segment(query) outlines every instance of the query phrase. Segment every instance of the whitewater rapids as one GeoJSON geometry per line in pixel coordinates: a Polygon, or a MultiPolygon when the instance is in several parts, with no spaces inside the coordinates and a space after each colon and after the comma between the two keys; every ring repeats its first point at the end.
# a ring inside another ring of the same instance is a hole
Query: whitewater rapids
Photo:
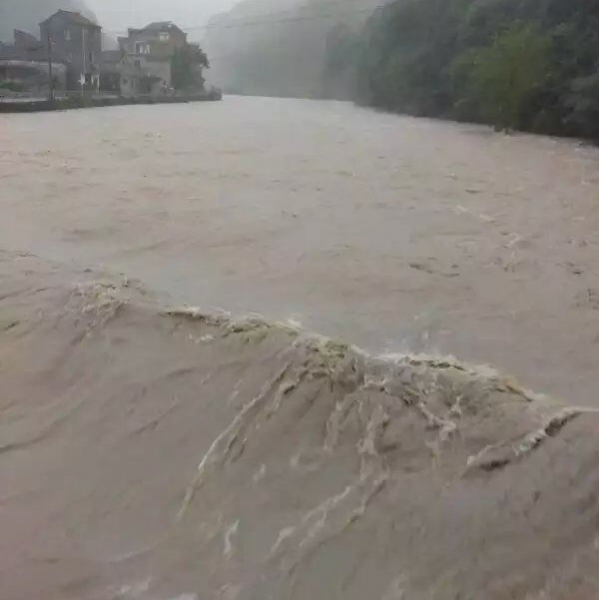
{"type": "Polygon", "coordinates": [[[537,395],[490,369],[466,365],[447,357],[398,355],[377,357],[306,331],[294,322],[270,323],[259,317],[239,317],[193,307],[165,305],[140,284],[86,270],[71,270],[28,254],[0,253],[0,594],[1,600],[267,600],[328,598],[345,600],[588,599],[599,596],[599,423],[595,409],[570,407],[537,395]]]}

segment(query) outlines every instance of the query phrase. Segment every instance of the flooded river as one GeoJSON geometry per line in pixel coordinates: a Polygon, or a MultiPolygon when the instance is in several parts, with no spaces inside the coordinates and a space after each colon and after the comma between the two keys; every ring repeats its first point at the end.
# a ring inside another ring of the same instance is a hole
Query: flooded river
{"type": "Polygon", "coordinates": [[[506,137],[478,127],[379,114],[342,103],[231,97],[221,103],[103,109],[51,114],[3,116],[0,121],[0,238],[2,247],[126,275],[181,301],[277,318],[293,317],[308,327],[375,350],[448,353],[471,363],[488,363],[518,378],[523,384],[572,402],[594,402],[599,376],[599,152],[576,142],[529,136],[506,137]]]}
{"type": "Polygon", "coordinates": [[[599,420],[599,198],[598,151],[574,141],[493,133],[485,128],[380,114],[342,103],[231,97],[221,103],[126,107],[0,117],[0,599],[5,600],[465,600],[579,600],[599,597],[599,420]]]}

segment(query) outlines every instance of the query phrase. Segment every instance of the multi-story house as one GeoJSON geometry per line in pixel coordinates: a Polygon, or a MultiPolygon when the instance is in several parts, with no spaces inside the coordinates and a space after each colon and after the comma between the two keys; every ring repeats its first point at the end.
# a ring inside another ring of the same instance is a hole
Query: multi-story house
{"type": "Polygon", "coordinates": [[[119,38],[119,45],[122,50],[131,55],[147,55],[155,57],[171,58],[176,50],[183,48],[187,43],[187,34],[184,32],[172,22],[154,22],[141,29],[137,29],[129,28],[127,38],[119,38]]]}
{"type": "Polygon", "coordinates": [[[100,62],[102,49],[102,28],[79,13],[62,10],[59,10],[40,24],[41,43],[47,45],[51,50],[52,60],[66,65],[67,73],[67,87],[72,90],[85,89],[97,91],[99,87],[100,62]]]}
{"type": "Polygon", "coordinates": [[[141,29],[128,29],[128,37],[122,37],[118,39],[120,49],[123,53],[121,72],[121,93],[125,96],[130,96],[161,93],[172,87],[172,62],[173,56],[187,46],[187,36],[181,29],[171,22],[155,22],[141,29]]]}
{"type": "MultiPolygon", "coordinates": [[[[50,88],[50,73],[48,51],[47,46],[42,43],[34,36],[27,32],[19,30],[14,30],[14,39],[12,44],[0,44],[0,83],[5,95],[6,90],[17,90],[31,92],[49,93],[50,88]]],[[[66,85],[66,67],[61,63],[53,61],[52,78],[53,90],[64,90],[66,85]]]]}

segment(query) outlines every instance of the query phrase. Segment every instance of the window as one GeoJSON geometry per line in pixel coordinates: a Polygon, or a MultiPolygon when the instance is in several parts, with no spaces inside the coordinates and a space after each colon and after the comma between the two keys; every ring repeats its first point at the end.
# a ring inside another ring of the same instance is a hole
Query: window
{"type": "Polygon", "coordinates": [[[70,29],[66,29],[65,32],[65,39],[66,41],[70,41],[71,39],[71,33],[70,29]]]}
{"type": "Polygon", "coordinates": [[[169,37],[169,33],[165,32],[160,32],[159,35],[159,40],[162,41],[169,41],[170,35],[169,37]]]}
{"type": "Polygon", "coordinates": [[[148,44],[144,42],[136,42],[135,47],[135,53],[138,54],[149,54],[150,51],[149,44],[148,44]]]}

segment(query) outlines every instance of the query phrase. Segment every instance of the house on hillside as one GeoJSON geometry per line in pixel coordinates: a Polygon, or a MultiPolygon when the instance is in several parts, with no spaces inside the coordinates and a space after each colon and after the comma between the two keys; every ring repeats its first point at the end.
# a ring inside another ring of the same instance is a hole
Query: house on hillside
{"type": "Polygon", "coordinates": [[[130,28],[128,31],[128,37],[118,39],[119,47],[127,53],[133,55],[146,55],[158,58],[171,58],[176,50],[184,47],[187,43],[187,35],[181,29],[171,22],[154,22],[141,29],[136,29],[130,28]]]}
{"type": "Polygon", "coordinates": [[[47,51],[42,42],[33,35],[27,32],[15,29],[13,34],[15,51],[22,57],[32,59],[36,58],[42,60],[47,58],[47,51]]]}
{"type": "Polygon", "coordinates": [[[91,20],[76,12],[59,10],[40,24],[41,42],[51,46],[52,60],[65,64],[67,73],[67,85],[69,90],[78,90],[83,88],[92,91],[99,91],[99,84],[100,64],[102,48],[102,28],[91,20]]]}
{"type": "MultiPolygon", "coordinates": [[[[4,90],[13,91],[48,93],[50,88],[49,65],[49,60],[47,47],[30,33],[14,29],[14,39],[12,44],[0,44],[0,88],[4,90]]],[[[53,60],[53,88],[59,90],[66,89],[66,66],[53,60]]]]}
{"type": "Polygon", "coordinates": [[[119,38],[118,43],[123,56],[121,63],[121,92],[123,96],[150,95],[166,94],[174,88],[180,87],[181,72],[184,71],[190,81],[196,84],[195,89],[203,87],[202,69],[208,65],[205,56],[198,46],[187,42],[187,34],[171,22],[154,22],[141,29],[128,29],[128,36],[119,38]]]}
{"type": "Polygon", "coordinates": [[[187,36],[181,29],[171,22],[154,22],[141,29],[129,28],[127,37],[122,37],[118,39],[119,46],[123,54],[121,65],[121,92],[123,96],[132,96],[150,94],[155,95],[162,94],[172,87],[172,77],[171,66],[173,55],[187,45],[187,36]]]}
{"type": "Polygon", "coordinates": [[[13,33],[13,42],[9,44],[0,43],[0,60],[47,61],[47,50],[39,40],[30,33],[15,29],[13,33]]]}

